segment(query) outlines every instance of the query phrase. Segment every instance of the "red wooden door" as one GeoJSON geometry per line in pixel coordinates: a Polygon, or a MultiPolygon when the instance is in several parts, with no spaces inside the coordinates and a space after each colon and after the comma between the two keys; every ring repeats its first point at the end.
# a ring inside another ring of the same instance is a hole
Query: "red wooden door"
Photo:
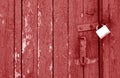
{"type": "Polygon", "coordinates": [[[119,31],[119,12],[120,1],[118,0],[80,0],[0,0],[0,78],[119,78],[120,74],[119,59],[120,54],[119,51],[119,44],[120,40],[119,31]],[[104,38],[100,40],[96,34],[96,28],[101,26],[102,24],[106,24],[109,29],[110,29],[111,33],[104,38]]]}

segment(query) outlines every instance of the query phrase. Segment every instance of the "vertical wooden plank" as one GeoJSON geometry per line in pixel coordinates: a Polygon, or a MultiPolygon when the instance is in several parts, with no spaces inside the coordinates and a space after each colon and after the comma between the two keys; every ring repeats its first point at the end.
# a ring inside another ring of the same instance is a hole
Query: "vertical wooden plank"
{"type": "Polygon", "coordinates": [[[83,24],[83,19],[84,21],[83,16],[84,13],[83,10],[84,12],[83,8],[84,10],[83,5],[83,0],[69,0],[69,67],[68,65],[69,73],[69,78],[83,78],[83,69],[80,63],[80,52],[79,48],[80,49],[79,34],[78,29],[77,29],[78,27],[76,26],[83,24]]]}
{"type": "MultiPolygon", "coordinates": [[[[73,1],[75,0],[70,0],[70,8],[69,17],[70,15],[69,20],[70,20],[69,23],[70,26],[69,27],[70,31],[69,29],[70,34],[69,37],[70,37],[69,44],[70,45],[69,49],[71,64],[70,71],[71,69],[71,77],[74,78],[97,78],[99,77],[98,58],[98,39],[96,35],[95,30],[92,30],[80,32],[79,33],[77,27],[81,25],[85,26],[83,25],[85,24],[89,24],[93,25],[94,23],[98,23],[98,18],[97,14],[98,16],[97,7],[98,7],[97,4],[97,0],[91,0],[93,1],[87,0],[79,0],[73,1]],[[80,45],[80,39],[79,41],[80,36],[78,35],[84,35],[85,38],[86,36],[86,41],[87,45],[83,45],[86,46],[86,56],[87,64],[84,66],[82,66],[80,60],[81,60],[80,58],[80,54],[81,54],[79,49],[80,45]]],[[[92,27],[95,27],[93,28],[97,27],[97,25],[92,27]]]]}
{"type": "Polygon", "coordinates": [[[107,8],[109,11],[109,13],[105,13],[105,11],[103,11],[104,16],[106,14],[110,14],[109,18],[109,22],[107,23],[109,30],[110,28],[111,34],[107,36],[105,36],[107,37],[103,39],[102,47],[103,49],[103,69],[104,67],[103,72],[103,78],[119,78],[120,76],[120,59],[119,61],[120,57],[120,52],[119,54],[120,47],[119,49],[120,43],[119,45],[120,41],[120,30],[119,32],[120,28],[120,24],[119,22],[120,16],[120,12],[119,14],[120,10],[120,7],[119,9],[120,5],[120,1],[118,0],[105,0],[106,2],[108,1],[108,5],[110,6],[106,7],[103,8],[107,8]]]}
{"type": "Polygon", "coordinates": [[[5,50],[6,56],[5,54],[6,61],[5,59],[6,64],[5,62],[5,67],[6,73],[4,74],[8,74],[5,76],[8,78],[13,78],[14,76],[14,72],[13,74],[14,70],[13,72],[14,68],[14,63],[13,58],[14,60],[13,56],[14,58],[13,54],[14,56],[14,19],[15,21],[14,16],[14,0],[8,0],[8,13],[6,23],[7,21],[6,25],[5,38],[5,44],[8,44],[5,46],[5,50]]]}
{"type": "MultiPolygon", "coordinates": [[[[110,62],[109,64],[109,59],[110,53],[109,55],[110,50],[109,47],[106,47],[106,45],[109,46],[111,44],[109,43],[110,39],[109,41],[110,36],[105,37],[102,41],[101,39],[100,46],[100,78],[109,78],[110,74],[109,73],[110,69],[109,68],[110,62]]],[[[99,16],[100,16],[101,25],[102,24],[107,24],[107,25],[109,29],[110,19],[110,13],[109,0],[103,0],[99,1],[101,3],[99,3],[101,10],[100,8],[100,12],[101,12],[99,16]]]]}
{"type": "Polygon", "coordinates": [[[0,53],[1,57],[0,58],[0,77],[2,77],[0,78],[5,77],[5,72],[6,74],[5,67],[5,61],[3,60],[5,57],[5,53],[6,55],[5,50],[5,40],[4,42],[5,38],[5,30],[7,23],[6,24],[7,16],[8,4],[7,6],[8,2],[8,1],[1,0],[0,7],[0,38],[1,36],[0,41],[0,51],[1,49],[0,53]],[[4,8],[3,9],[3,7],[4,7],[4,8]]]}
{"type": "Polygon", "coordinates": [[[52,0],[38,0],[38,78],[54,78],[52,77],[53,75],[53,61],[52,56],[53,52],[52,54],[53,50],[52,39],[53,39],[52,35],[53,29],[51,28],[53,28],[52,13],[52,0]]]}
{"type": "Polygon", "coordinates": [[[22,21],[22,77],[25,78],[36,78],[37,76],[37,0],[23,0],[22,3],[22,18],[23,16],[22,21]]]}
{"type": "MultiPolygon", "coordinates": [[[[87,41],[87,64],[85,68],[85,78],[89,78],[87,77],[92,78],[98,78],[99,77],[99,73],[98,60],[98,40],[97,36],[95,32],[95,29],[94,31],[90,31],[86,33],[87,41]]],[[[98,21],[98,15],[97,17],[98,14],[97,9],[98,5],[96,4],[99,3],[95,0],[91,1],[89,0],[85,0],[84,5],[84,11],[85,9],[84,14],[84,23],[88,23],[91,24],[99,22],[98,21]]],[[[94,26],[94,27],[98,27],[96,26],[98,25],[94,26]]]]}
{"type": "MultiPolygon", "coordinates": [[[[84,70],[85,72],[84,77],[87,78],[99,78],[99,74],[98,59],[98,38],[96,34],[96,30],[92,30],[94,31],[89,31],[85,33],[87,40],[87,44],[86,48],[87,56],[86,54],[87,58],[87,65],[86,65],[84,70]]],[[[98,1],[96,0],[91,0],[93,1],[89,0],[84,0],[84,17],[83,15],[84,19],[84,24],[87,24],[85,23],[89,24],[98,23],[98,1]]],[[[98,25],[94,25],[95,29],[97,26],[98,25]]]]}
{"type": "Polygon", "coordinates": [[[67,7],[68,9],[68,4],[67,0],[54,0],[54,78],[67,78],[68,76],[68,68],[67,70],[68,64],[68,16],[67,9],[68,11],[67,7]]]}
{"type": "Polygon", "coordinates": [[[8,1],[1,0],[0,7],[0,56],[1,54],[0,61],[0,78],[12,78],[14,77],[14,73],[13,69],[14,71],[14,65],[13,67],[14,61],[13,63],[14,57],[14,0],[6,0],[8,1]]]}
{"type": "Polygon", "coordinates": [[[22,45],[21,42],[21,34],[22,36],[21,31],[21,17],[22,19],[21,12],[21,7],[22,9],[21,4],[21,0],[16,0],[15,3],[15,78],[21,78],[21,72],[22,74],[21,69],[22,66],[21,65],[21,59],[22,61],[21,55],[21,50],[22,52],[21,48],[22,50],[21,45],[22,45]]]}

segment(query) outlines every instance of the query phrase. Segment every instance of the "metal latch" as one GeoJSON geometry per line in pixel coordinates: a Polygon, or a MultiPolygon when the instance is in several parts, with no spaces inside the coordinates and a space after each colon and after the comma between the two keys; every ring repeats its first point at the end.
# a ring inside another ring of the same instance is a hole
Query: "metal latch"
{"type": "Polygon", "coordinates": [[[86,63],[86,37],[81,37],[80,40],[80,59],[81,65],[85,65],[86,63]]]}
{"type": "Polygon", "coordinates": [[[78,25],[78,32],[91,31],[98,29],[98,23],[94,23],[92,24],[86,24],[78,25]]]}
{"type": "Polygon", "coordinates": [[[84,35],[80,35],[80,34],[85,32],[86,31],[91,31],[96,30],[98,26],[97,27],[98,23],[94,23],[92,24],[88,24],[78,25],[78,29],[80,41],[80,54],[79,52],[80,56],[80,62],[83,67],[87,62],[86,55],[86,45],[87,45],[86,41],[86,37],[84,35]]]}

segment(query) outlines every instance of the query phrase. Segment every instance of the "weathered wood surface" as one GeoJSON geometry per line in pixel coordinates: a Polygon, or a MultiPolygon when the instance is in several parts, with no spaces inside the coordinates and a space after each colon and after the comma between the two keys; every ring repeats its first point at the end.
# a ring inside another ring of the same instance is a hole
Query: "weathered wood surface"
{"type": "Polygon", "coordinates": [[[69,77],[67,78],[83,78],[83,69],[80,63],[80,52],[79,48],[80,46],[79,41],[78,37],[79,39],[79,34],[77,30],[78,30],[77,27],[78,24],[82,23],[84,19],[80,19],[80,16],[78,15],[82,15],[79,13],[83,13],[83,0],[69,0],[69,60],[68,65],[69,73],[69,77]]]}
{"type": "MultiPolygon", "coordinates": [[[[69,21],[70,19],[69,24],[69,53],[70,59],[68,60],[72,61],[70,63],[71,66],[70,67],[71,78],[97,78],[99,77],[98,60],[98,39],[95,33],[95,30],[89,31],[78,32],[78,25],[90,24],[97,23],[98,21],[98,20],[97,1],[95,0],[89,1],[91,0],[69,0],[70,3],[69,10],[70,8],[69,13],[69,21]],[[86,41],[87,45],[83,45],[86,46],[86,56],[87,64],[83,67],[80,62],[81,58],[80,60],[80,52],[79,47],[81,46],[79,38],[81,38],[80,34],[83,34],[84,37],[86,37],[86,41]]],[[[94,27],[96,27],[95,25],[94,27]]]]}
{"type": "Polygon", "coordinates": [[[120,66],[119,68],[120,63],[119,58],[120,58],[119,47],[120,39],[119,33],[120,35],[119,29],[120,29],[119,25],[120,14],[119,16],[120,7],[119,9],[120,4],[119,0],[62,0],[5,0],[1,0],[0,7],[0,78],[57,78],[119,78],[120,74],[120,66]],[[94,30],[78,32],[78,26],[88,24],[98,23],[103,24],[107,24],[107,25],[111,32],[111,34],[101,40],[99,40],[94,30]],[[86,56],[87,62],[85,66],[82,66],[80,60],[81,53],[80,50],[81,42],[79,39],[81,38],[80,34],[86,37],[86,56]],[[101,3],[99,5],[98,1],[101,3]]]}
{"type": "Polygon", "coordinates": [[[53,51],[53,42],[52,44],[53,38],[53,32],[52,34],[53,30],[53,21],[52,17],[53,19],[52,14],[52,0],[38,0],[38,78],[53,78],[53,55],[52,57],[53,51]]]}
{"type": "Polygon", "coordinates": [[[38,46],[37,39],[38,41],[37,32],[38,34],[37,29],[37,0],[23,0],[22,3],[22,77],[25,78],[36,78],[37,76],[37,68],[38,70],[37,63],[38,58],[37,60],[37,55],[38,49],[37,51],[38,46]]]}
{"type": "Polygon", "coordinates": [[[15,55],[14,53],[15,57],[15,59],[14,57],[15,62],[14,65],[15,63],[14,67],[15,65],[14,75],[15,73],[15,78],[21,78],[21,76],[22,72],[21,69],[22,65],[21,67],[22,60],[21,56],[22,48],[21,44],[22,46],[21,41],[22,36],[21,38],[22,33],[21,26],[22,28],[21,21],[22,23],[21,18],[22,20],[21,16],[22,18],[21,12],[22,8],[20,2],[21,4],[21,0],[16,0],[15,3],[15,7],[14,5],[15,9],[14,11],[15,13],[15,17],[14,15],[15,21],[14,19],[15,23],[14,22],[15,26],[15,28],[14,32],[15,30],[14,36],[15,34],[15,40],[14,38],[15,42],[14,40],[15,44],[15,48],[14,46],[15,50],[14,49],[15,53],[14,51],[15,55]]]}
{"type": "Polygon", "coordinates": [[[13,78],[14,76],[14,0],[10,0],[4,1],[6,0],[1,0],[0,5],[0,78],[13,78]]]}
{"type": "Polygon", "coordinates": [[[68,76],[68,14],[67,12],[68,8],[68,4],[67,0],[54,0],[54,8],[53,6],[54,12],[54,78],[67,78],[68,76]]]}
{"type": "Polygon", "coordinates": [[[119,78],[120,76],[120,51],[119,53],[120,49],[119,47],[120,45],[120,21],[119,23],[120,17],[120,1],[118,0],[105,0],[103,3],[107,5],[103,7],[103,8],[107,8],[105,10],[103,9],[103,19],[104,21],[102,22],[105,22],[108,26],[109,30],[110,28],[111,34],[107,36],[107,37],[103,39],[103,42],[101,47],[103,48],[103,78],[119,78]],[[106,17],[106,15],[108,15],[107,18],[107,21],[104,17],[106,17]]]}
{"type": "MultiPolygon", "coordinates": [[[[95,32],[97,31],[95,30],[91,31],[89,31],[85,33],[86,38],[87,40],[87,44],[86,48],[87,56],[86,54],[87,58],[87,64],[84,69],[84,74],[85,72],[84,76],[85,74],[84,78],[99,78],[99,74],[98,59],[98,38],[95,32]]],[[[98,10],[98,4],[97,6],[98,1],[96,0],[91,0],[93,1],[88,0],[84,0],[84,13],[83,18],[84,20],[83,24],[87,24],[85,23],[89,24],[98,23],[98,12],[97,8],[98,10]]],[[[96,25],[93,27],[97,27],[97,25],[96,25]]]]}

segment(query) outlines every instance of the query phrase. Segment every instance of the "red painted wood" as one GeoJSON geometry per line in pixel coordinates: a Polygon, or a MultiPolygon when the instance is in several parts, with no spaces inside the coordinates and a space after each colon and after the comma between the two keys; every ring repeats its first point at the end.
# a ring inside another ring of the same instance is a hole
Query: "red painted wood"
{"type": "Polygon", "coordinates": [[[0,41],[0,56],[1,54],[0,61],[0,78],[13,78],[14,74],[14,65],[13,67],[14,61],[13,63],[14,55],[14,0],[6,0],[8,1],[1,0],[0,7],[0,38],[1,36],[0,41]]]}
{"type": "Polygon", "coordinates": [[[52,57],[53,51],[52,41],[53,37],[52,34],[53,30],[52,27],[53,29],[52,14],[52,0],[38,0],[38,78],[54,78],[52,77],[53,75],[53,58],[52,60],[53,55],[52,57]]]}
{"type": "Polygon", "coordinates": [[[70,15],[69,19],[70,27],[69,26],[70,30],[69,29],[70,34],[69,39],[70,39],[69,43],[70,43],[69,51],[71,64],[70,69],[70,73],[72,78],[83,78],[81,77],[88,78],[97,78],[99,77],[98,68],[98,39],[95,33],[95,31],[90,31],[80,32],[76,31],[78,30],[77,27],[78,25],[91,24],[99,22],[96,20],[98,19],[97,14],[98,14],[97,9],[97,1],[93,0],[94,1],[84,0],[85,1],[81,0],[75,0],[77,1],[70,0],[70,10],[69,17],[70,15]],[[80,62],[80,58],[79,54],[80,56],[79,45],[80,47],[79,38],[79,34],[84,34],[87,40],[86,41],[87,43],[86,48],[87,60],[87,64],[83,67],[82,67],[80,62]],[[92,6],[93,5],[95,6],[92,6]]]}
{"type": "MultiPolygon", "coordinates": [[[[98,59],[99,61],[98,52],[98,38],[96,34],[96,30],[92,30],[94,31],[89,31],[85,33],[85,35],[87,39],[87,44],[86,48],[87,54],[87,64],[84,69],[85,75],[84,73],[85,76],[83,77],[88,78],[99,78],[99,74],[98,59]]],[[[84,0],[84,16],[83,14],[84,22],[82,23],[86,24],[86,23],[90,24],[94,23],[98,23],[98,5],[96,4],[98,4],[97,0],[91,0],[93,1],[89,0],[84,0]]],[[[96,27],[98,26],[93,26],[96,27]]]]}
{"type": "Polygon", "coordinates": [[[100,4],[100,11],[99,9],[100,15],[99,22],[107,24],[108,28],[111,30],[111,34],[104,38],[100,43],[98,41],[98,38],[95,32],[95,30],[89,31],[78,32],[77,26],[79,25],[98,23],[98,1],[96,0],[39,0],[6,0],[8,1],[1,0],[0,7],[0,64],[0,78],[42,78],[87,78],[119,78],[120,74],[120,66],[119,68],[120,63],[119,59],[120,55],[119,50],[119,42],[120,44],[119,37],[120,39],[119,32],[119,21],[120,17],[119,12],[120,0],[102,0],[100,4]],[[79,34],[83,34],[86,39],[87,44],[86,46],[86,50],[87,64],[84,66],[81,65],[80,60],[80,47],[81,45],[79,39],[80,38],[79,34]],[[99,54],[98,51],[99,47],[101,49],[99,54]],[[98,59],[100,63],[98,66],[98,59]],[[98,42],[100,44],[98,47],[98,42]]]}
{"type": "Polygon", "coordinates": [[[79,48],[80,46],[78,36],[79,38],[79,33],[77,27],[78,24],[79,26],[81,22],[82,25],[83,19],[81,19],[79,15],[81,15],[83,12],[83,0],[69,0],[69,67],[68,65],[69,73],[69,78],[83,78],[83,69],[80,63],[80,53],[79,48]]]}
{"type": "Polygon", "coordinates": [[[14,73],[15,71],[14,75],[15,73],[15,78],[21,78],[21,72],[22,74],[21,69],[22,65],[21,67],[21,62],[22,58],[21,60],[21,55],[22,49],[21,51],[22,47],[21,44],[22,46],[21,41],[21,33],[22,35],[21,30],[21,17],[22,19],[21,12],[21,3],[20,5],[21,1],[22,0],[19,0],[15,1],[15,45],[14,50],[15,48],[15,55],[14,53],[15,57],[15,66],[14,64],[15,68],[14,73]]]}
{"type": "Polygon", "coordinates": [[[108,23],[107,21],[108,27],[111,31],[111,34],[107,36],[105,36],[107,37],[103,39],[103,42],[101,47],[103,48],[103,69],[104,67],[103,72],[103,78],[119,78],[120,76],[120,59],[119,61],[120,57],[120,52],[119,54],[120,47],[119,49],[120,43],[119,45],[120,41],[120,30],[119,32],[120,28],[120,24],[119,22],[120,16],[120,12],[119,14],[120,10],[120,7],[119,9],[120,3],[119,5],[120,1],[119,0],[113,1],[115,0],[107,0],[105,1],[109,3],[106,4],[109,5],[106,9],[107,11],[107,8],[109,12],[106,13],[106,11],[103,11],[103,15],[107,14],[109,15],[108,19],[109,17],[108,23]]]}
{"type": "Polygon", "coordinates": [[[25,78],[36,78],[37,76],[37,46],[38,48],[37,43],[37,0],[23,0],[22,5],[22,22],[23,20],[22,27],[22,77],[25,78]]]}
{"type": "Polygon", "coordinates": [[[6,68],[5,64],[6,62],[2,59],[5,59],[5,53],[6,55],[5,51],[5,47],[6,47],[4,43],[5,43],[5,32],[6,30],[5,29],[7,25],[6,21],[7,19],[7,12],[6,12],[8,8],[7,3],[8,5],[8,0],[7,2],[3,0],[2,0],[0,4],[0,16],[1,14],[0,19],[0,38],[1,36],[0,41],[0,51],[1,49],[0,53],[1,57],[0,58],[0,77],[2,77],[0,78],[5,77],[5,73],[8,72],[4,69],[6,68]],[[4,6],[4,10],[3,8],[4,6]],[[3,21],[3,22],[2,23],[2,21],[3,21]]]}
{"type": "Polygon", "coordinates": [[[54,78],[67,78],[68,76],[68,67],[67,69],[68,65],[68,14],[67,9],[68,11],[67,7],[68,9],[68,4],[67,0],[54,0],[54,78]]]}

